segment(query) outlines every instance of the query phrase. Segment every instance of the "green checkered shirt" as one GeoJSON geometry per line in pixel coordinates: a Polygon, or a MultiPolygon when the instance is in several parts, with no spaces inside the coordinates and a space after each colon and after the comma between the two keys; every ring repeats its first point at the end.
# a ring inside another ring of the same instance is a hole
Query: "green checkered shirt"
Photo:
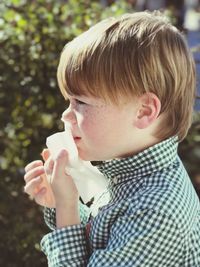
{"type": "Polygon", "coordinates": [[[110,180],[108,189],[90,210],[80,203],[81,224],[55,230],[55,209],[45,209],[45,221],[53,231],[42,238],[41,245],[42,249],[47,256],[49,267],[59,266],[78,267],[86,266],[91,267],[200,267],[200,203],[190,180],[177,154],[177,137],[172,137],[147,149],[133,157],[118,159],[104,162],[97,168],[110,180]]]}

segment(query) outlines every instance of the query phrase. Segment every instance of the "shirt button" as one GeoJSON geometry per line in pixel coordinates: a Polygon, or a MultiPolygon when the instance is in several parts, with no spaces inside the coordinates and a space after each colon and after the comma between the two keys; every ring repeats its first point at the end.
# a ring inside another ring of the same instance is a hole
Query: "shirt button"
{"type": "Polygon", "coordinates": [[[117,184],[118,180],[118,177],[114,177],[113,179],[113,183],[116,184],[117,184]]]}

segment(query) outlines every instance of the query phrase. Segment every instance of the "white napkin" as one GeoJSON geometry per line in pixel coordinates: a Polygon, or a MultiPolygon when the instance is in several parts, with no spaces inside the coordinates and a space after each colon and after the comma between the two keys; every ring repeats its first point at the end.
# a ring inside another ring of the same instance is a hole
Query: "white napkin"
{"type": "Polygon", "coordinates": [[[71,129],[65,124],[65,131],[56,133],[48,137],[47,136],[46,144],[53,158],[55,159],[59,152],[63,148],[67,150],[69,154],[69,164],[66,168],[66,172],[71,175],[75,183],[79,193],[84,203],[86,203],[94,197],[94,201],[98,199],[102,192],[106,190],[108,183],[106,178],[101,174],[97,168],[93,166],[89,161],[85,161],[81,160],[78,156],[78,151],[76,145],[72,136],[71,129]]]}

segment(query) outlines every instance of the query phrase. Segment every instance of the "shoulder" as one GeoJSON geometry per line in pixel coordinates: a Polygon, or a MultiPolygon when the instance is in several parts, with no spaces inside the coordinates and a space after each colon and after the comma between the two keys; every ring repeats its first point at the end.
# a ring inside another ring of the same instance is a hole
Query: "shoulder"
{"type": "Polygon", "coordinates": [[[141,189],[133,197],[128,200],[129,204],[126,213],[128,215],[138,215],[141,219],[140,213],[159,215],[160,217],[161,213],[167,219],[171,220],[180,228],[188,230],[184,228],[190,227],[195,218],[200,211],[200,205],[199,200],[197,196],[190,180],[187,174],[184,170],[174,174],[169,172],[167,169],[166,172],[152,174],[150,178],[147,177],[141,189]]]}

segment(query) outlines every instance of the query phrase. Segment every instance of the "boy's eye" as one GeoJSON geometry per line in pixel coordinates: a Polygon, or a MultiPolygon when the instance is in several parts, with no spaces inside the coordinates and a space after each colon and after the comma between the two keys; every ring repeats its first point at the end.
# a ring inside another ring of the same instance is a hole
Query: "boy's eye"
{"type": "Polygon", "coordinates": [[[77,99],[75,99],[76,104],[81,105],[86,105],[86,103],[81,101],[77,99]]]}

